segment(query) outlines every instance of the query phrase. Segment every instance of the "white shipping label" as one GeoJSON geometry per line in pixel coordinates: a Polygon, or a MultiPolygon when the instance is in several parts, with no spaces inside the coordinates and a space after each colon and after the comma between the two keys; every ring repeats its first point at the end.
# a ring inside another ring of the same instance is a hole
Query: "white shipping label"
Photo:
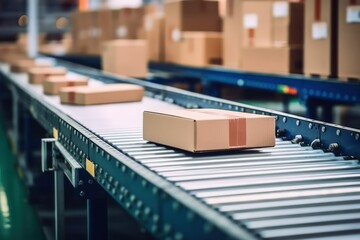
{"type": "Polygon", "coordinates": [[[151,31],[153,28],[154,22],[151,16],[146,16],[144,19],[144,26],[146,31],[151,31]]]}
{"type": "Polygon", "coordinates": [[[272,8],[272,13],[274,18],[283,18],[288,16],[289,8],[289,3],[285,1],[276,1],[278,2],[274,2],[272,8]]]}
{"type": "Polygon", "coordinates": [[[252,29],[257,28],[258,24],[258,18],[257,14],[250,13],[252,14],[245,14],[243,18],[243,25],[245,29],[252,29]]]}
{"type": "Polygon", "coordinates": [[[346,22],[349,23],[360,23],[360,5],[356,6],[349,6],[347,7],[346,18],[346,22]]]}
{"type": "Polygon", "coordinates": [[[122,38],[127,36],[127,28],[124,26],[119,26],[116,31],[116,33],[117,37],[122,38]]]}
{"type": "Polygon", "coordinates": [[[327,33],[327,23],[325,22],[317,22],[312,24],[312,38],[315,40],[326,39],[328,34],[327,33]]]}
{"type": "Polygon", "coordinates": [[[178,42],[181,41],[181,33],[179,29],[174,29],[171,34],[172,39],[174,42],[178,42]]]}

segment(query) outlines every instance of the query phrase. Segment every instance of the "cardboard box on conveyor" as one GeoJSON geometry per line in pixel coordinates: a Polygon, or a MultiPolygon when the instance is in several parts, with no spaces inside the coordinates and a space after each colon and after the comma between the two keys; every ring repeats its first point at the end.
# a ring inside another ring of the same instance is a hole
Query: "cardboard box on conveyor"
{"type": "Polygon", "coordinates": [[[16,58],[10,61],[10,71],[16,73],[27,73],[29,72],[31,68],[38,67],[36,68],[46,67],[50,67],[51,65],[50,63],[46,62],[36,62],[36,61],[32,59],[20,58],[16,58]]]}
{"type": "Polygon", "coordinates": [[[29,83],[32,84],[42,84],[44,80],[48,77],[53,76],[63,76],[67,73],[67,69],[62,67],[34,67],[29,70],[29,83]]]}
{"type": "Polygon", "coordinates": [[[43,90],[45,94],[52,95],[57,95],[60,93],[60,89],[64,87],[81,86],[87,86],[88,84],[88,78],[83,76],[51,76],[47,78],[46,78],[44,82],[43,83],[43,90]]]}
{"type": "Polygon", "coordinates": [[[275,117],[238,112],[215,109],[193,109],[189,110],[183,109],[180,110],[145,111],[143,115],[143,138],[149,141],[181,149],[192,152],[199,152],[221,150],[241,149],[245,148],[270,147],[275,145],[275,117]]]}
{"type": "Polygon", "coordinates": [[[66,104],[84,105],[105,104],[113,103],[134,102],[141,101],[143,97],[144,93],[144,88],[140,86],[131,84],[105,84],[107,85],[95,86],[87,86],[67,87],[60,89],[60,97],[61,103],[66,104]]]}

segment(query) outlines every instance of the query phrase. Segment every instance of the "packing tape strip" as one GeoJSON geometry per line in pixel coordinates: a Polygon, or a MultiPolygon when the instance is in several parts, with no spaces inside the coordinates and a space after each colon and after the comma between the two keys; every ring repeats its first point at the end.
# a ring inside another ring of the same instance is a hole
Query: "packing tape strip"
{"type": "Polygon", "coordinates": [[[75,91],[72,91],[68,92],[68,99],[70,103],[75,103],[75,91]]]}
{"type": "Polygon", "coordinates": [[[234,114],[229,113],[225,113],[209,111],[201,109],[196,110],[196,111],[212,115],[227,117],[229,122],[229,143],[230,147],[237,147],[246,145],[246,118],[242,118],[234,114]]]}
{"type": "Polygon", "coordinates": [[[314,15],[315,21],[320,21],[321,19],[321,1],[323,0],[316,0],[314,1],[315,5],[315,17],[314,15]]]}

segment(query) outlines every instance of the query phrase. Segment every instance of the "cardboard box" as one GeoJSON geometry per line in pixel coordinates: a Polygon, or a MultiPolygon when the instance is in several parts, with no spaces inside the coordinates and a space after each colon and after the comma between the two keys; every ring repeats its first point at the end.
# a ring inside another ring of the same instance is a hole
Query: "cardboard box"
{"type": "Polygon", "coordinates": [[[31,70],[30,69],[35,67],[40,68],[47,68],[51,66],[51,64],[46,62],[36,62],[35,60],[31,59],[22,59],[18,60],[13,61],[15,62],[10,63],[10,71],[16,73],[27,73],[31,70]]]}
{"type": "Polygon", "coordinates": [[[309,74],[318,74],[324,76],[337,76],[337,29],[338,25],[337,8],[337,0],[305,0],[305,33],[304,56],[304,73],[309,74]]]}
{"type": "Polygon", "coordinates": [[[164,23],[164,19],[162,16],[156,15],[149,15],[151,14],[144,16],[144,23],[143,28],[139,29],[138,36],[139,39],[144,39],[147,41],[147,45],[152,47],[148,47],[148,54],[149,60],[154,61],[163,61],[164,59],[164,23]]]}
{"type": "Polygon", "coordinates": [[[272,40],[274,46],[296,46],[304,44],[304,5],[302,2],[293,2],[287,1],[281,0],[283,1],[274,1],[272,4],[272,29],[273,33],[272,40]]]}
{"type": "Polygon", "coordinates": [[[60,97],[61,103],[70,104],[85,105],[102,104],[115,103],[130,102],[141,101],[144,94],[144,89],[143,87],[131,84],[106,84],[108,85],[96,86],[89,86],[67,87],[60,89],[60,97]]]}
{"type": "Polygon", "coordinates": [[[113,10],[112,13],[112,20],[113,24],[112,31],[112,39],[137,39],[138,37],[137,35],[140,28],[142,27],[144,14],[144,9],[142,8],[121,8],[123,9],[113,10]]]}
{"type": "Polygon", "coordinates": [[[243,20],[243,0],[220,0],[222,8],[221,10],[223,17],[223,55],[222,59],[223,61],[223,65],[228,68],[238,69],[242,69],[242,65],[243,57],[242,59],[243,36],[242,24],[243,20]]]}
{"type": "Polygon", "coordinates": [[[45,94],[52,95],[58,95],[60,91],[60,89],[64,87],[77,86],[87,86],[88,84],[88,79],[87,77],[79,76],[51,76],[47,78],[46,78],[44,82],[43,83],[43,90],[45,94]]]}
{"type": "Polygon", "coordinates": [[[275,118],[271,116],[257,115],[253,114],[214,109],[198,109],[186,110],[181,110],[145,111],[143,115],[143,138],[149,141],[193,152],[198,152],[261,147],[269,147],[275,145],[275,118]]]}
{"type": "Polygon", "coordinates": [[[181,41],[179,42],[180,54],[174,62],[180,64],[184,65],[197,66],[207,66],[213,64],[221,64],[222,52],[222,33],[214,32],[183,32],[181,41]]]}
{"type": "Polygon", "coordinates": [[[103,70],[107,72],[126,76],[137,77],[146,77],[148,72],[147,68],[148,58],[147,48],[148,49],[146,40],[113,40],[103,44],[102,57],[102,66],[103,70]]]}
{"type": "Polygon", "coordinates": [[[40,67],[34,67],[29,70],[29,83],[32,84],[42,84],[45,79],[50,76],[63,76],[67,73],[67,69],[62,67],[44,67],[38,68],[40,67]]]}
{"type": "Polygon", "coordinates": [[[303,51],[302,47],[251,47],[243,49],[243,69],[246,71],[268,73],[282,74],[295,73],[302,73],[303,67],[303,51]]]}
{"type": "Polygon", "coordinates": [[[338,75],[342,78],[351,78],[360,79],[360,66],[359,68],[360,57],[360,0],[354,0],[349,1],[341,0],[343,1],[338,0],[339,7],[338,10],[339,17],[338,40],[339,47],[338,48],[338,75]]]}
{"type": "Polygon", "coordinates": [[[242,35],[243,37],[243,47],[267,47],[272,46],[272,19],[273,21],[272,12],[272,6],[273,2],[265,0],[263,1],[244,1],[242,6],[243,10],[243,18],[242,25],[243,31],[242,35]]]}
{"type": "Polygon", "coordinates": [[[179,0],[173,0],[164,2],[165,12],[165,61],[174,62],[178,56],[181,50],[177,46],[177,42],[179,42],[181,38],[181,32],[186,31],[201,31],[220,32],[222,28],[221,23],[221,19],[218,12],[218,1],[201,1],[179,0]]]}

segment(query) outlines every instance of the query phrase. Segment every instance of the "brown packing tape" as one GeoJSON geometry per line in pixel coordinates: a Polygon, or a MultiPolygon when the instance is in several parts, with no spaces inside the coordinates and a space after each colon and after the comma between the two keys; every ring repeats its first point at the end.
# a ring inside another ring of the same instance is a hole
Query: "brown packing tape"
{"type": "Polygon", "coordinates": [[[69,81],[68,83],[67,81],[67,86],[71,87],[69,86],[75,86],[75,82],[73,81],[69,81]]]}
{"type": "Polygon", "coordinates": [[[255,33],[255,29],[253,28],[249,28],[248,30],[249,46],[254,46],[255,33]]]}
{"type": "Polygon", "coordinates": [[[68,99],[69,103],[75,103],[75,91],[69,91],[68,94],[68,99]]]}
{"type": "Polygon", "coordinates": [[[316,0],[314,1],[315,7],[315,16],[314,14],[315,21],[321,21],[321,1],[323,0],[316,0]]]}
{"type": "Polygon", "coordinates": [[[357,3],[357,1],[355,0],[350,0],[350,5],[356,5],[357,3]]]}
{"type": "Polygon", "coordinates": [[[229,122],[229,144],[231,148],[235,148],[246,145],[246,119],[238,116],[234,114],[217,112],[209,111],[200,109],[196,111],[212,115],[221,116],[227,117],[229,122]]]}
{"type": "Polygon", "coordinates": [[[226,12],[229,17],[232,17],[233,16],[234,8],[234,0],[225,0],[227,1],[226,6],[226,12]]]}

